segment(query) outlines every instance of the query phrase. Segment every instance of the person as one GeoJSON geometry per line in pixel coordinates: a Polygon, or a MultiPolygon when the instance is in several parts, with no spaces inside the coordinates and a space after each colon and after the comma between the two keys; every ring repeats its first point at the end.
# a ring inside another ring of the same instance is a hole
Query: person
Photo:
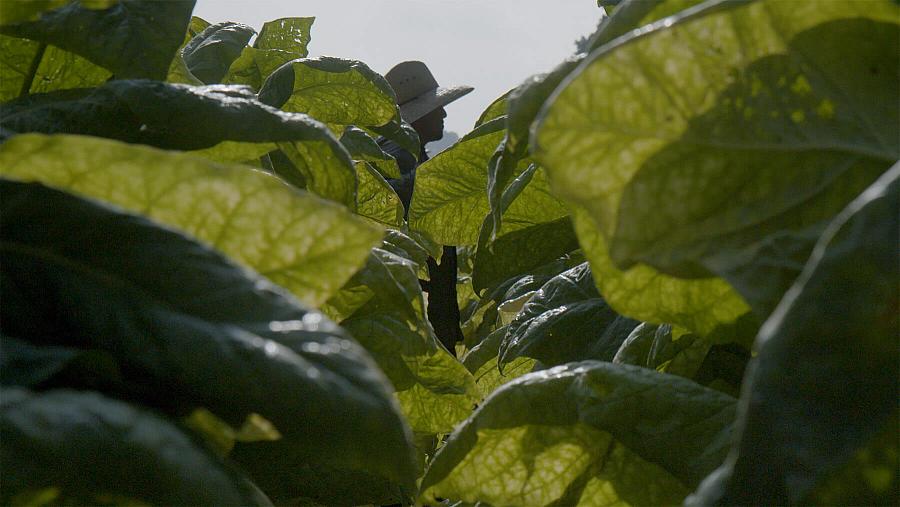
{"type": "MultiPolygon", "coordinates": [[[[394,142],[384,138],[377,140],[382,149],[397,160],[402,177],[388,180],[402,201],[407,216],[409,209],[415,182],[416,167],[429,159],[424,146],[428,143],[443,138],[444,120],[447,115],[443,107],[474,90],[471,86],[441,87],[425,64],[420,61],[407,61],[397,64],[384,76],[395,92],[402,119],[410,124],[417,133],[420,140],[420,153],[415,156],[394,142]]],[[[438,338],[451,354],[455,355],[456,343],[462,341],[462,336],[456,290],[457,276],[456,246],[444,245],[440,263],[430,256],[427,262],[430,281],[420,281],[424,291],[428,293],[427,316],[438,338]]]]}

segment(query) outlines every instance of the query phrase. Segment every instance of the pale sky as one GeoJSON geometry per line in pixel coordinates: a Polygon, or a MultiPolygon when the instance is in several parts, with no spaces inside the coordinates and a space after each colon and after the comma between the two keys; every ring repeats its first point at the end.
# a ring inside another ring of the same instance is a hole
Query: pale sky
{"type": "Polygon", "coordinates": [[[533,74],[548,71],[575,51],[574,40],[595,30],[601,12],[594,0],[210,0],[198,0],[194,13],[210,22],[235,21],[250,25],[258,31],[266,21],[283,17],[316,16],[309,48],[311,57],[323,55],[360,60],[383,75],[395,64],[407,60],[420,60],[426,63],[441,85],[467,84],[475,87],[475,91],[447,106],[446,129],[463,135],[470,131],[481,112],[495,99],[533,74]]]}

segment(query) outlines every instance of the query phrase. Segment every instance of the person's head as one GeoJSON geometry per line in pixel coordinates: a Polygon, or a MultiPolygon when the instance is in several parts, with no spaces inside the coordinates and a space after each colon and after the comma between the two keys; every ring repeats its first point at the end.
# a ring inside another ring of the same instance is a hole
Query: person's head
{"type": "Polygon", "coordinates": [[[407,61],[396,65],[384,77],[395,91],[402,118],[411,124],[419,135],[422,144],[440,139],[443,135],[443,120],[446,116],[444,106],[472,91],[471,86],[440,87],[428,68],[422,61],[407,61]]]}
{"type": "Polygon", "coordinates": [[[424,116],[412,122],[411,124],[418,134],[422,144],[438,140],[443,137],[444,125],[444,119],[447,115],[444,107],[440,107],[428,113],[424,116]]]}

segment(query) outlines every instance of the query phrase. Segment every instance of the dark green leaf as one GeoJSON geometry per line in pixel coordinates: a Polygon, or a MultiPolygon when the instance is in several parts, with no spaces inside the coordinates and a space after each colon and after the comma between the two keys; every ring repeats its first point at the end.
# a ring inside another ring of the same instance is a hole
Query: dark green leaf
{"type": "Polygon", "coordinates": [[[0,33],[33,40],[52,45],[81,56],[94,63],[111,71],[116,77],[125,79],[134,78],[165,79],[175,52],[182,42],[194,6],[195,0],[121,0],[104,9],[92,9],[80,2],[73,2],[59,9],[46,12],[37,20],[0,25],[0,33]]]}
{"type": "Polygon", "coordinates": [[[535,292],[545,283],[559,274],[586,261],[583,256],[577,251],[553,260],[532,270],[528,273],[514,276],[487,290],[478,303],[472,310],[464,314],[462,327],[466,346],[472,348],[488,335],[495,330],[500,320],[499,307],[509,301],[518,299],[529,292],[535,292]]]}
{"type": "Polygon", "coordinates": [[[193,38],[201,33],[210,26],[210,23],[196,16],[192,16],[190,23],[188,25],[182,44],[176,52],[170,64],[166,82],[199,85],[204,84],[189,72],[181,51],[190,43],[193,38]]]}
{"type": "MultiPolygon", "coordinates": [[[[28,97],[5,104],[0,115],[0,121],[6,129],[21,133],[31,132],[83,134],[172,149],[190,150],[211,147],[222,141],[274,142],[311,139],[333,142],[336,150],[345,152],[324,126],[304,115],[285,113],[259,103],[247,87],[216,85],[198,87],[141,80],[114,81],[94,90],[72,90],[28,97]]],[[[347,169],[353,169],[346,154],[347,169]]]]}
{"type": "Polygon", "coordinates": [[[97,504],[110,497],[133,502],[180,505],[272,505],[269,501],[242,475],[189,437],[173,423],[150,411],[94,393],[65,390],[56,390],[38,394],[22,389],[4,387],[0,404],[0,433],[3,443],[0,459],[4,472],[1,502],[5,504],[14,503],[17,497],[31,491],[53,488],[60,503],[97,504]]]}
{"type": "MultiPolygon", "coordinates": [[[[756,343],[757,354],[750,369],[740,405],[738,434],[727,462],[703,483],[693,500],[695,504],[735,505],[768,502],[779,504],[807,504],[828,476],[838,471],[883,431],[892,432],[893,438],[881,441],[896,457],[897,399],[900,358],[897,346],[899,322],[898,291],[900,284],[896,248],[900,241],[900,164],[896,166],[849,205],[829,226],[817,244],[808,264],[761,330],[756,343]]],[[[884,495],[897,485],[896,462],[893,467],[881,470],[889,475],[871,493],[884,495]]],[[[863,498],[844,498],[846,504],[860,504],[863,498]]]]}
{"type": "Polygon", "coordinates": [[[293,459],[280,453],[276,443],[246,445],[238,443],[232,456],[239,459],[242,466],[254,475],[254,480],[270,497],[278,505],[295,505],[305,507],[318,507],[376,505],[411,505],[412,490],[373,475],[358,471],[351,471],[318,465],[310,466],[301,459],[293,459]],[[272,468],[272,463],[279,463],[277,468],[272,468]]]}
{"type": "Polygon", "coordinates": [[[695,335],[669,325],[659,325],[642,323],[631,332],[616,353],[613,362],[620,364],[633,364],[692,379],[703,385],[711,385],[736,395],[749,354],[747,350],[736,344],[724,345],[714,344],[712,340],[695,335]]]}
{"type": "Polygon", "coordinates": [[[33,387],[46,381],[61,371],[79,355],[79,350],[67,347],[41,347],[19,339],[6,336],[1,336],[0,341],[0,383],[4,386],[14,386],[33,387]]]}
{"type": "Polygon", "coordinates": [[[637,322],[619,315],[609,307],[598,293],[593,281],[589,264],[584,263],[555,277],[542,286],[525,304],[510,325],[499,351],[501,368],[515,358],[523,356],[535,359],[548,366],[588,359],[611,361],[630,332],[637,326],[637,322]]]}
{"type": "Polygon", "coordinates": [[[569,218],[564,218],[518,230],[500,237],[489,247],[479,248],[476,256],[473,273],[473,285],[477,292],[494,287],[513,276],[527,273],[547,263],[579,248],[578,242],[569,218]]]}
{"type": "Polygon", "coordinates": [[[220,83],[234,60],[238,58],[250,39],[256,32],[250,27],[241,23],[223,22],[208,27],[194,37],[190,41],[181,51],[181,55],[190,73],[202,82],[207,84],[220,83]]]}
{"type": "Polygon", "coordinates": [[[478,389],[482,398],[485,398],[502,385],[531,371],[535,365],[535,360],[527,357],[521,356],[514,359],[505,364],[502,371],[499,367],[499,350],[507,331],[507,326],[501,326],[491,333],[469,351],[463,359],[463,363],[473,375],[478,389]]]}
{"type": "Polygon", "coordinates": [[[319,313],[306,310],[283,290],[231,263],[213,250],[138,216],[124,214],[45,186],[2,181],[0,232],[2,306],[0,320],[2,334],[42,344],[104,350],[113,356],[127,374],[123,395],[181,416],[201,406],[234,426],[255,413],[272,422],[283,438],[276,443],[282,453],[303,456],[306,462],[362,470],[408,485],[414,475],[409,433],[389,393],[389,384],[363,349],[319,313]]]}
{"type": "Polygon", "coordinates": [[[395,254],[413,261],[421,268],[426,265],[426,261],[430,254],[428,250],[411,237],[397,230],[388,229],[381,247],[382,248],[395,254]]]}
{"type": "Polygon", "coordinates": [[[641,368],[588,360],[522,376],[496,390],[463,425],[456,430],[435,457],[421,484],[424,502],[438,497],[487,502],[497,507],[525,505],[595,505],[600,498],[604,505],[624,504],[641,505],[666,505],[680,502],[684,495],[725,457],[736,400],[687,380],[641,368]]]}

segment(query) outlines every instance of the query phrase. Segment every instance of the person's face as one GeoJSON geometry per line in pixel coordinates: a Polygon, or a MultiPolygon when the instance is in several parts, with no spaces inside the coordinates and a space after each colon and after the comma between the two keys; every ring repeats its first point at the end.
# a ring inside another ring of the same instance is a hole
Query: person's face
{"type": "Polygon", "coordinates": [[[428,142],[440,140],[443,136],[444,124],[443,120],[447,115],[445,109],[441,107],[429,113],[411,124],[418,134],[423,145],[428,142]]]}

